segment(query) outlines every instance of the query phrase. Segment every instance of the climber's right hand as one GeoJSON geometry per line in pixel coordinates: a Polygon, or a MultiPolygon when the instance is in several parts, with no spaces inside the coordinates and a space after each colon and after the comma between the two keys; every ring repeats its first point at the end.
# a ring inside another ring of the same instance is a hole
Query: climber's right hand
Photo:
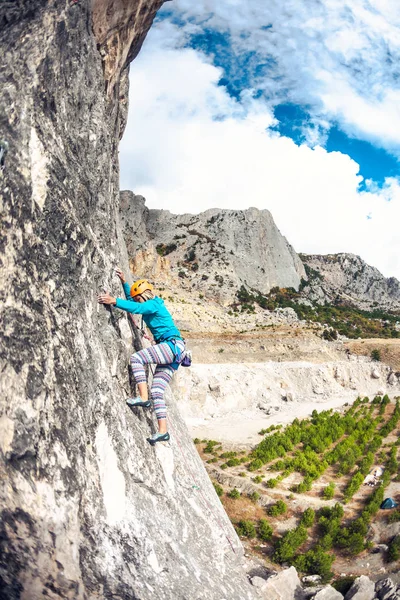
{"type": "Polygon", "coordinates": [[[122,283],[125,283],[126,281],[124,274],[121,269],[120,267],[116,267],[115,270],[116,275],[119,277],[122,283]]]}

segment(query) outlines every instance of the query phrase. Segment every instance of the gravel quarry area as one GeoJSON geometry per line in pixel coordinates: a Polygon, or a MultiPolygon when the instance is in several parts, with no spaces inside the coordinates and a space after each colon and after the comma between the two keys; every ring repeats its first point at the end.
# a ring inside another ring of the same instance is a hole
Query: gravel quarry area
{"type": "Polygon", "coordinates": [[[305,418],[315,410],[338,409],[347,403],[353,402],[358,396],[370,396],[387,394],[392,398],[400,394],[400,377],[389,366],[374,362],[367,358],[350,355],[347,360],[327,362],[317,364],[303,361],[281,362],[270,361],[262,363],[232,364],[195,364],[189,369],[180,369],[173,385],[174,393],[179,403],[181,412],[193,437],[212,439],[234,445],[253,445],[260,441],[259,431],[273,424],[287,424],[296,418],[305,418]]]}

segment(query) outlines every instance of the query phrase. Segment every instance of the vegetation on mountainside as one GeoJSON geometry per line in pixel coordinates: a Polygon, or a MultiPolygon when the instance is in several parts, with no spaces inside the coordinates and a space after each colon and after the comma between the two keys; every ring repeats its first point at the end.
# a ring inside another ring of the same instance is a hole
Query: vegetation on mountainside
{"type": "MultiPolygon", "coordinates": [[[[257,471],[250,484],[254,489],[249,492],[247,479],[246,493],[240,492],[240,487],[221,492],[219,483],[217,491],[240,536],[250,539],[254,548],[275,562],[291,564],[303,573],[320,575],[327,582],[332,576],[332,568],[336,557],[353,557],[370,548],[367,534],[371,523],[375,518],[385,497],[385,489],[392,480],[398,480],[400,475],[398,456],[399,446],[400,402],[391,403],[388,396],[377,396],[372,400],[359,398],[343,413],[328,410],[318,413],[315,409],[310,419],[297,420],[281,429],[269,428],[263,440],[250,452],[223,452],[216,442],[201,442],[199,450],[202,455],[207,448],[207,457],[211,449],[216,468],[235,469],[229,475],[230,481],[238,472],[236,461],[246,466],[249,472],[257,471]],[[296,501],[296,494],[309,494],[319,502],[299,512],[300,505],[296,501]],[[371,488],[363,484],[367,475],[376,470],[377,466],[384,468],[371,488]],[[283,524],[294,517],[297,522],[291,529],[278,532],[283,524]],[[262,499],[272,494],[276,501],[266,506],[262,499]],[[317,483],[322,474],[327,484],[317,483]],[[296,483],[284,482],[288,477],[296,483]],[[274,477],[267,477],[270,472],[276,473],[274,477]],[[261,540],[268,545],[258,546],[261,540]]],[[[385,557],[387,561],[397,561],[400,553],[400,537],[384,541],[390,547],[385,557]]],[[[399,508],[384,513],[385,523],[400,520],[399,508]]]]}
{"type": "Polygon", "coordinates": [[[263,295],[258,291],[250,292],[242,285],[237,294],[237,302],[230,307],[234,310],[254,312],[255,303],[267,310],[273,311],[279,308],[292,308],[296,313],[299,319],[324,324],[327,328],[323,334],[325,338],[331,340],[336,339],[338,334],[354,339],[359,338],[400,338],[400,332],[396,330],[395,325],[399,320],[400,314],[388,313],[378,309],[367,311],[339,303],[335,305],[310,305],[301,303],[301,293],[292,288],[272,288],[268,295],[263,295]]]}

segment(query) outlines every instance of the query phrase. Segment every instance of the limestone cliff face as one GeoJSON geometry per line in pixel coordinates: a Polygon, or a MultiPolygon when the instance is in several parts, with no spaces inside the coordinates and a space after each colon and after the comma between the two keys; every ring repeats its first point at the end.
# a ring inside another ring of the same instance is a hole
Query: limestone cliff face
{"type": "Polygon", "coordinates": [[[200,463],[173,399],[169,398],[171,445],[152,449],[145,440],[155,425],[149,413],[129,411],[124,399],[131,393],[127,365],[133,339],[125,316],[97,305],[97,292],[103,288],[120,293],[111,273],[118,262],[128,271],[127,256],[118,221],[119,202],[117,148],[125,120],[126,64],[138,51],[161,0],[107,2],[80,0],[72,6],[67,0],[4,2],[0,6],[1,78],[1,134],[9,143],[9,152],[0,178],[2,271],[0,287],[1,324],[0,505],[0,599],[29,600],[68,598],[75,600],[171,598],[250,598],[249,587],[239,564],[241,546],[200,463]]]}
{"type": "Polygon", "coordinates": [[[197,215],[174,215],[164,210],[147,210],[143,198],[125,190],[121,195],[121,216],[129,254],[133,268],[142,267],[148,275],[170,284],[178,280],[183,288],[198,290],[225,303],[231,302],[242,285],[267,293],[275,286],[298,288],[302,277],[306,277],[303,265],[295,252],[277,228],[269,211],[252,208],[242,211],[211,209],[197,215]],[[141,223],[140,231],[135,230],[131,225],[138,218],[141,223]]]}
{"type": "Polygon", "coordinates": [[[376,308],[398,311],[400,310],[400,282],[394,278],[386,278],[375,268],[367,264],[358,256],[346,253],[327,255],[300,255],[309,273],[308,284],[304,289],[304,295],[312,301],[322,304],[326,302],[333,303],[337,299],[351,304],[363,309],[370,310],[376,308]]]}

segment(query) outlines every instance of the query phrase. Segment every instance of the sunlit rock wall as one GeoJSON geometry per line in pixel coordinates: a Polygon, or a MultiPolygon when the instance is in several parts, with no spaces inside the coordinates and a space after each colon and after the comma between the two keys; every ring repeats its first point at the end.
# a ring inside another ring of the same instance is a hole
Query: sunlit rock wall
{"type": "Polygon", "coordinates": [[[9,150],[0,178],[1,226],[1,360],[0,471],[1,477],[0,598],[9,600],[50,598],[91,599],[204,598],[250,598],[250,589],[241,567],[241,546],[202,467],[171,397],[169,401],[171,444],[153,449],[145,440],[155,427],[150,412],[131,412],[124,403],[131,391],[126,363],[132,350],[132,336],[125,316],[96,304],[97,292],[104,288],[120,292],[111,272],[118,262],[127,270],[126,252],[118,224],[119,182],[117,151],[126,117],[127,62],[136,55],[162,0],[108,2],[80,0],[74,4],[64,0],[4,2],[0,7],[1,52],[0,73],[1,138],[8,140],[9,150]]]}

